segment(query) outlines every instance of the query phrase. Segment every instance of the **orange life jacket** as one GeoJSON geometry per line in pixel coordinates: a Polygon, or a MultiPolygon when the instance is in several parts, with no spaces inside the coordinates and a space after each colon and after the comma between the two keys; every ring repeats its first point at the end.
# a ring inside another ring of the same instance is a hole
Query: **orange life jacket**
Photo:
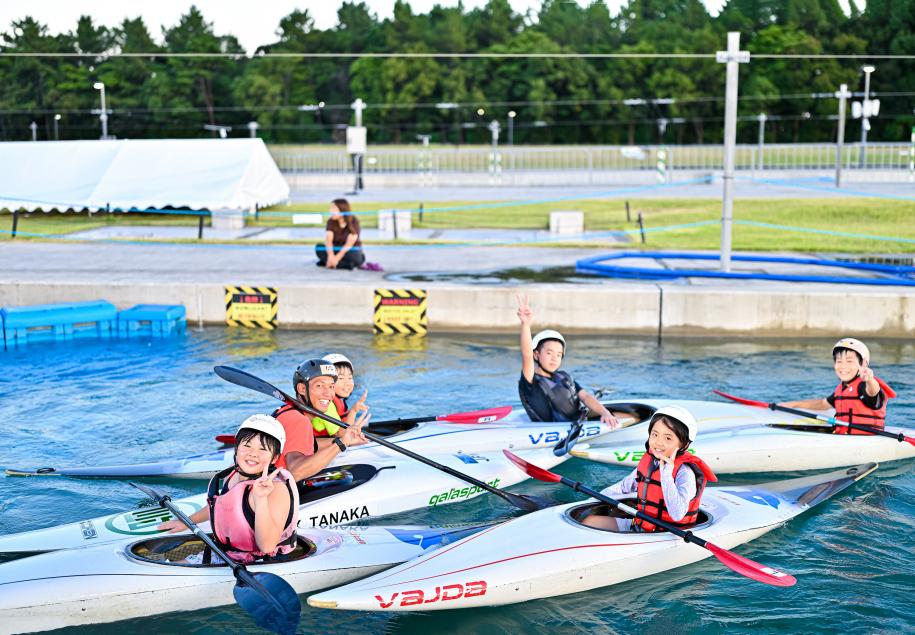
{"type": "MultiPolygon", "coordinates": [[[[637,465],[637,509],[650,516],[678,526],[687,526],[695,524],[699,509],[701,498],[707,482],[716,482],[717,478],[708,465],[701,459],[687,452],[677,457],[674,462],[673,475],[675,479],[680,467],[685,465],[694,471],[696,478],[696,494],[689,504],[687,514],[680,520],[673,519],[668,513],[663,496],[659,461],[646,451],[637,465]]],[[[662,529],[651,523],[637,518],[633,522],[633,526],[644,532],[658,531],[662,529]]]]}
{"type": "MultiPolygon", "coordinates": [[[[841,421],[870,426],[880,429],[885,427],[886,407],[888,399],[897,396],[895,392],[879,378],[874,377],[884,394],[884,398],[880,408],[875,410],[868,407],[864,404],[859,393],[859,387],[862,381],[859,375],[846,385],[840,382],[833,393],[835,412],[835,418],[841,421]]],[[[837,434],[847,434],[860,435],[869,433],[856,429],[837,425],[833,432],[837,434]]]]}
{"type": "Polygon", "coordinates": [[[319,450],[318,445],[311,422],[311,418],[303,414],[291,405],[287,404],[275,410],[272,414],[283,426],[286,432],[286,442],[283,452],[275,462],[276,468],[286,468],[286,453],[291,452],[299,452],[306,456],[310,456],[319,450]]]}
{"type": "Polygon", "coordinates": [[[235,562],[249,563],[261,559],[291,552],[295,548],[297,539],[296,532],[298,521],[298,490],[291,473],[284,469],[276,470],[273,474],[275,482],[284,484],[289,489],[290,499],[290,507],[285,526],[276,549],[268,554],[258,549],[254,531],[255,514],[248,500],[251,486],[255,483],[255,479],[243,480],[220,493],[220,483],[224,478],[226,483],[236,469],[232,467],[217,474],[211,480],[208,489],[208,500],[212,530],[217,542],[235,562]]]}

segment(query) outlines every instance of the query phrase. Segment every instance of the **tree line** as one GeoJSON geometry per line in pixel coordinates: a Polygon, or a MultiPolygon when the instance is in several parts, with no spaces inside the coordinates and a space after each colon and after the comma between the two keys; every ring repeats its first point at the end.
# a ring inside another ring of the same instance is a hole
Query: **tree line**
{"type": "MultiPolygon", "coordinates": [[[[729,0],[716,17],[698,0],[631,0],[614,16],[602,0],[583,6],[561,0],[544,0],[539,11],[520,15],[504,0],[491,0],[481,8],[436,6],[427,13],[415,13],[407,1],[397,0],[392,17],[381,21],[363,2],[343,2],[334,28],[317,29],[308,10],[296,10],[280,20],[274,41],[247,52],[233,35],[217,33],[199,9],[191,7],[175,25],[162,27],[160,44],[140,17],[109,27],[83,15],[72,32],[54,34],[30,16],[13,22],[0,38],[0,53],[94,53],[87,57],[0,57],[0,140],[30,140],[33,121],[38,139],[88,139],[100,136],[97,82],[105,84],[110,134],[122,138],[198,137],[217,134],[212,127],[231,126],[230,136],[248,136],[248,122],[257,122],[257,134],[270,143],[340,143],[354,115],[349,105],[357,96],[369,104],[364,116],[371,143],[415,143],[418,135],[431,135],[432,143],[487,143],[489,121],[500,120],[504,143],[511,112],[513,142],[542,144],[719,143],[722,139],[724,68],[713,59],[646,57],[604,59],[575,57],[497,58],[307,57],[311,53],[711,53],[724,49],[727,31],[741,32],[741,47],[754,54],[915,55],[915,0],[868,0],[863,11],[851,0],[847,15],[835,0],[729,0]],[[164,53],[228,53],[229,57],[167,57],[164,53]],[[263,53],[293,53],[303,57],[269,57],[263,53]],[[114,53],[144,53],[137,57],[117,57],[114,53]]],[[[834,141],[838,101],[829,96],[844,82],[856,93],[863,91],[862,59],[810,58],[756,59],[740,68],[739,141],[756,141],[758,113],[766,114],[766,142],[834,141]]],[[[881,99],[880,115],[872,121],[871,140],[903,141],[915,123],[915,61],[875,60],[870,89],[881,99]]],[[[860,124],[849,122],[848,137],[854,139],[860,124]]]]}

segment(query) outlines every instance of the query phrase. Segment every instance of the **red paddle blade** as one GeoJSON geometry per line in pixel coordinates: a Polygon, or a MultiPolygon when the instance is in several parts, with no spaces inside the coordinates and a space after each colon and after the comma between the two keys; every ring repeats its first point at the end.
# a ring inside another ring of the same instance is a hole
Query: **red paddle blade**
{"type": "Polygon", "coordinates": [[[235,434],[221,434],[215,436],[215,440],[220,443],[227,445],[235,445],[235,434]]]}
{"type": "Polygon", "coordinates": [[[724,398],[741,404],[760,407],[768,408],[768,404],[764,402],[747,399],[739,397],[714,389],[712,392],[724,398]]]}
{"type": "Polygon", "coordinates": [[[734,571],[753,580],[774,586],[783,587],[789,587],[796,584],[796,578],[789,574],[758,563],[710,543],[706,542],[705,547],[723,564],[734,571]]]}
{"type": "Polygon", "coordinates": [[[514,464],[531,477],[544,482],[560,482],[562,477],[545,469],[532,464],[519,457],[507,449],[503,449],[503,454],[514,464]]]}
{"type": "Polygon", "coordinates": [[[502,406],[488,409],[450,414],[437,417],[437,420],[463,424],[483,424],[492,422],[503,418],[512,412],[512,406],[502,406]]]}
{"type": "Polygon", "coordinates": [[[904,439],[905,441],[914,446],[915,446],[915,437],[911,437],[905,436],[904,439]]]}

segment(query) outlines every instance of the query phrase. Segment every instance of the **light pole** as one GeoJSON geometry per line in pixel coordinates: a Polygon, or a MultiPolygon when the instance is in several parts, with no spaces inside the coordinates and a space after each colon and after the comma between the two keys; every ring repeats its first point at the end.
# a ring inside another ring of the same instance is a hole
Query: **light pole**
{"type": "Polygon", "coordinates": [[[105,86],[103,82],[94,82],[93,88],[100,91],[100,102],[101,108],[99,117],[101,122],[102,132],[101,139],[104,140],[108,139],[107,122],[107,115],[105,95],[105,86]]]}
{"type": "Polygon", "coordinates": [[[862,117],[861,144],[859,160],[859,167],[864,167],[866,162],[866,155],[867,133],[870,127],[869,121],[870,109],[870,99],[869,95],[870,77],[871,73],[875,71],[875,67],[871,65],[864,65],[861,69],[865,74],[864,98],[862,104],[862,117]]]}
{"type": "Polygon", "coordinates": [[[59,140],[59,123],[57,123],[61,120],[61,116],[59,113],[54,115],[54,135],[55,141],[59,140]]]}
{"type": "Polygon", "coordinates": [[[509,146],[513,146],[513,123],[517,113],[513,110],[508,112],[508,125],[507,142],[509,146]]]}
{"type": "Polygon", "coordinates": [[[29,126],[30,127],[32,140],[33,142],[37,141],[37,123],[34,121],[32,121],[29,126]]]}
{"type": "Polygon", "coordinates": [[[247,124],[251,138],[257,138],[257,132],[259,125],[257,121],[252,121],[247,124]]]}
{"type": "Polygon", "coordinates": [[[765,138],[765,126],[767,119],[767,115],[764,113],[760,113],[757,117],[759,127],[758,130],[758,169],[762,170],[764,166],[763,154],[765,138]]]}

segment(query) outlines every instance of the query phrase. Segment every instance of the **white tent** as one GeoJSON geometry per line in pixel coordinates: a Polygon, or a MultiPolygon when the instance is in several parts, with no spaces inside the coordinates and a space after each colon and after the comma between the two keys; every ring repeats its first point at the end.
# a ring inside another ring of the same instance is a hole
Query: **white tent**
{"type": "Polygon", "coordinates": [[[289,200],[289,187],[261,139],[196,139],[192,140],[151,140],[20,142],[0,143],[0,209],[51,210],[141,210],[171,207],[188,208],[238,216],[240,212],[289,200]]]}

